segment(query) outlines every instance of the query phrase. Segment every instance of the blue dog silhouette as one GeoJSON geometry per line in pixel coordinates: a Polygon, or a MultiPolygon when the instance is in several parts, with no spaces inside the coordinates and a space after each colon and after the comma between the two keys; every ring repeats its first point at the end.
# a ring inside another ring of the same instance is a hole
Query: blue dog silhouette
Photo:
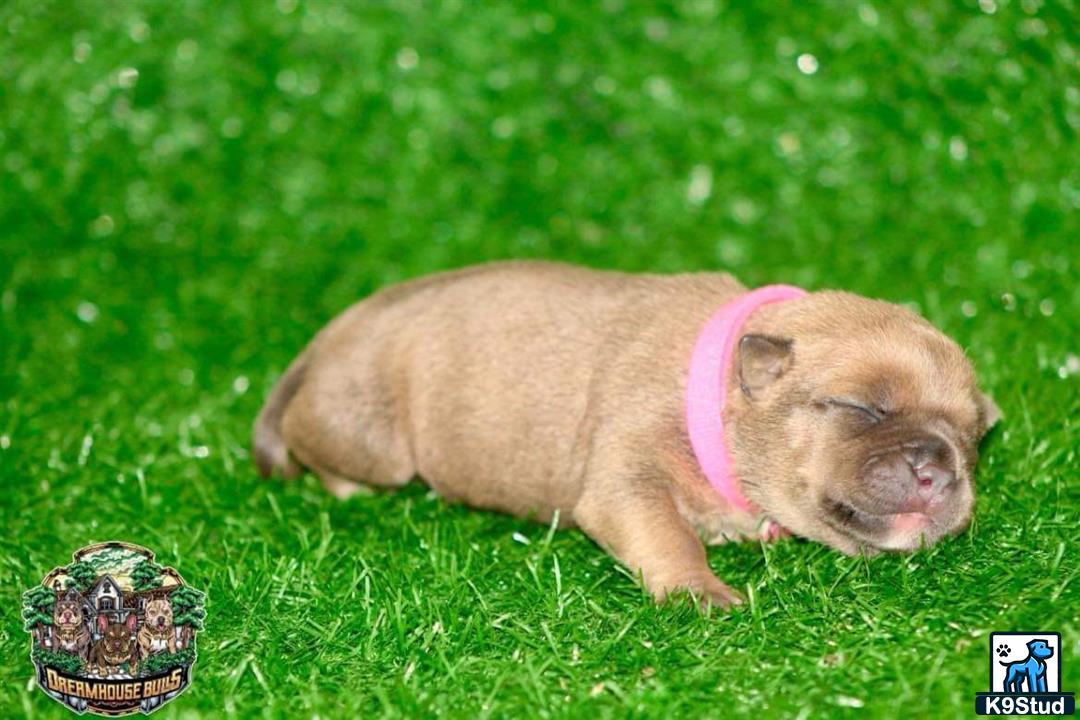
{"type": "Polygon", "coordinates": [[[1053,656],[1053,651],[1046,640],[1037,639],[1027,642],[1028,656],[1023,660],[1009,663],[998,661],[1007,668],[1007,673],[1004,681],[1003,692],[1010,693],[1022,693],[1025,680],[1028,686],[1027,693],[1047,692],[1047,682],[1046,678],[1047,666],[1045,660],[1053,656]]]}

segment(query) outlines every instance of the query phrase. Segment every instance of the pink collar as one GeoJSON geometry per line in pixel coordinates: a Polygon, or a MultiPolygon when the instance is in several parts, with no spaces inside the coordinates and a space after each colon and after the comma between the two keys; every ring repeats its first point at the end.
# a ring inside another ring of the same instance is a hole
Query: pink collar
{"type": "Polygon", "coordinates": [[[741,329],[750,315],[761,306],[804,296],[807,292],[797,287],[782,285],[769,285],[746,293],[721,306],[707,322],[698,337],[691,358],[686,394],[687,425],[692,448],[703,473],[717,492],[733,507],[756,515],[761,512],[742,493],[724,433],[723,413],[726,403],[728,382],[741,329]]]}

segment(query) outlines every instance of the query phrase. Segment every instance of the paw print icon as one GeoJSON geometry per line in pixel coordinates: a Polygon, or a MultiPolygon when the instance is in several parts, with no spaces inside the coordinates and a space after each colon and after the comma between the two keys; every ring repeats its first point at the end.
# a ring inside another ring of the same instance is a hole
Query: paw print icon
{"type": "Polygon", "coordinates": [[[996,652],[999,657],[1003,658],[1009,656],[1009,649],[1008,645],[1004,644],[999,644],[996,649],[996,652]]]}

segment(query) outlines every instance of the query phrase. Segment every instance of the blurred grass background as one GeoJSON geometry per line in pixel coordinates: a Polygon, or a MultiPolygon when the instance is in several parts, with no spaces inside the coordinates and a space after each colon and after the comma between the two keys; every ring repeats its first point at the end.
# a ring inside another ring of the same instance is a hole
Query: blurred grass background
{"type": "Polygon", "coordinates": [[[645,715],[967,717],[985,681],[988,631],[1036,628],[1063,632],[1067,690],[1078,685],[1077,500],[1077,211],[1080,206],[1080,13],[1075,2],[746,3],[694,0],[673,3],[257,2],[15,2],[0,5],[0,500],[5,532],[0,540],[0,715],[62,717],[66,712],[33,689],[17,594],[90,540],[123,539],[148,545],[211,597],[194,687],[156,716],[598,716],[645,715]],[[248,426],[275,377],[331,315],[379,286],[421,274],[507,256],[549,258],[630,270],[729,269],[750,285],[776,281],[845,289],[914,306],[964,345],[1007,418],[985,443],[977,523],[967,535],[916,556],[852,560],[805,542],[713,549],[709,557],[721,577],[751,593],[753,606],[731,617],[700,618],[687,609],[656,608],[583,536],[445,505],[417,488],[335,504],[309,479],[293,484],[259,482],[247,457],[248,426]]]}

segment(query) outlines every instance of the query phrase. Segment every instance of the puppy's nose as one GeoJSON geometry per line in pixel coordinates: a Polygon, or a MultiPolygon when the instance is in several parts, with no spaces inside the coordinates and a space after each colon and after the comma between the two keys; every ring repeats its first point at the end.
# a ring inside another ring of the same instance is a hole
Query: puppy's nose
{"type": "Polygon", "coordinates": [[[953,461],[952,452],[948,443],[944,438],[936,434],[926,434],[914,437],[905,445],[904,455],[914,469],[929,463],[935,464],[942,468],[949,467],[953,461]]]}
{"type": "Polygon", "coordinates": [[[912,468],[916,481],[916,491],[919,497],[928,502],[936,498],[944,492],[955,480],[954,474],[934,462],[925,462],[912,468]]]}

